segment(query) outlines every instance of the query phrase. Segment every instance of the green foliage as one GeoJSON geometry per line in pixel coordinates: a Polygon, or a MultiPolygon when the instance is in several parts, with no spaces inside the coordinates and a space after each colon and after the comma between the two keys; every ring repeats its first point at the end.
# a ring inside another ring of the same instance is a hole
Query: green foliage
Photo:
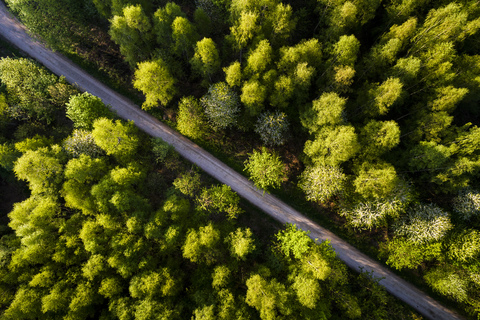
{"type": "Polygon", "coordinates": [[[274,279],[269,281],[257,274],[253,274],[246,282],[247,288],[246,303],[256,309],[260,314],[260,318],[263,320],[269,320],[276,319],[280,316],[288,316],[292,312],[287,302],[288,296],[288,292],[284,285],[274,279]]]}
{"type": "Polygon", "coordinates": [[[156,107],[160,103],[165,107],[173,98],[177,92],[175,85],[177,81],[172,75],[167,64],[161,59],[159,58],[152,61],[145,61],[138,64],[135,73],[133,83],[134,87],[144,93],[146,99],[142,106],[142,108],[147,110],[156,107]]]}
{"type": "Polygon", "coordinates": [[[201,105],[198,100],[191,96],[187,97],[184,97],[180,100],[179,105],[179,110],[177,116],[177,128],[179,132],[188,137],[194,139],[202,139],[206,135],[207,131],[206,127],[207,125],[205,115],[201,105]]]}
{"type": "Polygon", "coordinates": [[[416,243],[423,244],[433,241],[437,241],[443,238],[452,227],[452,224],[449,217],[449,214],[434,204],[415,204],[407,211],[407,215],[395,225],[395,233],[400,236],[404,236],[409,240],[416,243]]]}
{"type": "Polygon", "coordinates": [[[304,149],[305,154],[311,158],[314,163],[325,165],[336,166],[352,158],[359,150],[359,145],[357,135],[353,126],[349,125],[339,125],[335,126],[323,126],[315,136],[315,140],[310,140],[306,141],[304,149]]]}
{"type": "Polygon", "coordinates": [[[465,189],[461,189],[453,201],[453,206],[454,212],[458,214],[463,220],[468,220],[472,217],[480,214],[480,194],[475,190],[465,189]]]}
{"type": "Polygon", "coordinates": [[[166,158],[168,154],[173,148],[167,143],[160,138],[152,138],[152,153],[154,154],[155,160],[158,163],[163,163],[166,158]]]}
{"type": "Polygon", "coordinates": [[[393,105],[400,102],[402,97],[403,89],[403,85],[399,78],[389,78],[381,84],[369,90],[368,93],[371,100],[366,111],[368,115],[375,116],[381,116],[387,114],[393,105]]]}
{"type": "Polygon", "coordinates": [[[225,240],[229,247],[231,256],[236,259],[245,261],[249,254],[255,251],[256,247],[252,232],[249,228],[244,229],[238,228],[233,232],[231,232],[225,240]]]}
{"type": "Polygon", "coordinates": [[[16,150],[13,146],[7,143],[3,143],[5,144],[0,144],[0,166],[9,171],[13,171],[15,160],[16,162],[17,158],[21,156],[21,153],[16,150]]]}
{"type": "Polygon", "coordinates": [[[362,146],[362,152],[366,159],[374,159],[376,158],[397,146],[400,142],[400,129],[398,124],[394,121],[381,121],[371,120],[362,128],[359,135],[359,139],[362,146]]]}
{"type": "Polygon", "coordinates": [[[71,156],[76,158],[83,154],[87,155],[94,158],[103,155],[104,151],[96,144],[91,132],[84,130],[74,130],[72,134],[68,138],[64,140],[63,145],[64,150],[71,156]]]}
{"type": "Polygon", "coordinates": [[[51,194],[58,192],[58,188],[62,180],[61,173],[63,172],[62,157],[62,152],[60,147],[56,145],[49,148],[47,147],[40,148],[36,150],[28,150],[15,162],[14,169],[15,174],[19,179],[27,181],[33,194],[40,194],[44,193],[51,194]]]}
{"type": "Polygon", "coordinates": [[[205,79],[211,80],[213,74],[220,70],[220,58],[214,41],[210,38],[204,38],[197,42],[195,48],[195,53],[193,57],[190,61],[191,66],[192,64],[192,69],[205,79]]]}
{"type": "Polygon", "coordinates": [[[200,190],[201,183],[199,174],[195,172],[191,171],[184,173],[175,179],[172,185],[183,194],[189,197],[194,197],[200,190]]]}
{"type": "Polygon", "coordinates": [[[256,116],[262,111],[264,107],[263,103],[266,98],[266,88],[259,81],[255,80],[245,81],[242,87],[242,93],[240,97],[242,103],[245,105],[251,116],[256,116]]]}
{"type": "Polygon", "coordinates": [[[115,15],[111,20],[109,33],[113,41],[115,41],[120,47],[120,51],[124,56],[126,61],[133,67],[139,62],[146,60],[149,56],[151,52],[151,39],[153,36],[151,22],[140,5],[130,5],[123,8],[123,15],[115,15]]]}
{"type": "Polygon", "coordinates": [[[345,124],[345,107],[347,100],[341,97],[335,92],[325,92],[317,99],[312,102],[312,110],[304,114],[301,120],[303,125],[312,133],[318,132],[321,128],[327,125],[338,125],[345,124]]]}
{"type": "Polygon", "coordinates": [[[172,43],[172,25],[174,21],[177,17],[181,17],[186,18],[186,16],[178,5],[173,2],[168,2],[164,7],[160,7],[154,14],[153,20],[154,24],[154,32],[157,38],[157,43],[167,47],[172,43]]]}
{"type": "Polygon", "coordinates": [[[101,99],[92,95],[87,92],[73,96],[71,96],[69,101],[66,105],[66,114],[68,118],[74,122],[74,126],[81,129],[90,130],[93,128],[93,122],[98,118],[104,117],[108,118],[112,118],[113,116],[112,112],[109,109],[101,100],[101,99]]]}
{"type": "Polygon", "coordinates": [[[344,35],[339,38],[338,42],[334,46],[333,55],[335,56],[335,60],[339,65],[343,65],[354,66],[357,59],[358,53],[360,47],[360,43],[357,38],[353,35],[348,36],[344,35]]]}
{"type": "Polygon", "coordinates": [[[310,233],[304,231],[300,229],[294,224],[287,224],[285,230],[280,230],[276,235],[277,245],[279,250],[287,257],[296,258],[294,259],[299,259],[304,258],[312,243],[312,242],[308,235],[310,233]]]}
{"type": "Polygon", "coordinates": [[[289,122],[285,113],[278,111],[274,112],[264,112],[258,117],[256,125],[254,131],[259,134],[262,141],[265,145],[278,146],[283,145],[286,141],[289,128],[289,122]]]}
{"type": "Polygon", "coordinates": [[[139,145],[138,129],[130,122],[125,124],[118,120],[114,121],[106,118],[101,118],[94,121],[92,135],[96,144],[105,151],[107,155],[113,155],[119,160],[126,160],[133,157],[139,145]]]}
{"type": "Polygon", "coordinates": [[[228,219],[236,219],[242,210],[239,206],[240,197],[233,191],[232,191],[230,186],[224,185],[213,187],[203,190],[197,199],[198,207],[209,212],[216,213],[220,212],[226,215],[228,219]]]}
{"type": "Polygon", "coordinates": [[[268,40],[263,40],[258,43],[256,48],[249,53],[245,70],[246,74],[259,74],[265,71],[271,62],[272,58],[272,49],[268,40]]]}
{"type": "Polygon", "coordinates": [[[6,87],[8,94],[9,103],[11,106],[9,112],[14,118],[23,119],[41,120],[50,123],[54,120],[54,114],[55,108],[50,99],[51,99],[48,89],[52,87],[59,81],[55,75],[51,74],[31,60],[22,58],[17,59],[11,58],[2,58],[0,61],[0,80],[6,87]]]}
{"type": "Polygon", "coordinates": [[[447,244],[447,255],[450,259],[464,263],[473,261],[479,257],[480,251],[480,234],[477,230],[471,229],[467,229],[454,235],[447,244]]]}
{"type": "Polygon", "coordinates": [[[427,272],[424,277],[425,281],[436,291],[442,294],[450,297],[460,302],[465,302],[468,298],[467,288],[468,284],[468,280],[460,274],[456,273],[455,270],[452,270],[447,267],[438,267],[427,272]]]}
{"type": "Polygon", "coordinates": [[[245,167],[244,170],[249,174],[250,178],[254,183],[256,187],[265,191],[269,188],[278,188],[286,178],[285,166],[278,156],[269,152],[263,147],[261,152],[254,150],[252,154],[250,154],[248,159],[244,163],[245,167]]]}
{"type": "Polygon", "coordinates": [[[346,181],[346,177],[342,170],[338,167],[320,165],[308,166],[300,176],[299,186],[304,192],[308,201],[318,201],[322,203],[326,202],[336,195],[340,194],[343,190],[346,181]]]}
{"type": "Polygon", "coordinates": [[[211,223],[203,227],[199,227],[198,230],[192,229],[188,231],[186,239],[182,248],[183,256],[192,262],[197,263],[203,263],[209,265],[217,261],[219,252],[217,247],[220,242],[220,232],[211,223]]]}
{"type": "Polygon", "coordinates": [[[222,69],[225,73],[226,77],[226,81],[230,87],[239,86],[241,85],[242,78],[242,74],[240,62],[236,61],[229,66],[222,69]]]}
{"type": "Polygon", "coordinates": [[[193,48],[199,37],[194,25],[186,18],[181,16],[177,16],[172,23],[171,27],[172,29],[172,37],[173,43],[172,52],[178,56],[182,56],[188,59],[191,57],[191,53],[193,48]]]}
{"type": "Polygon", "coordinates": [[[209,87],[208,92],[200,99],[201,103],[205,110],[205,113],[214,129],[224,129],[233,125],[236,123],[237,117],[240,110],[239,105],[240,103],[238,94],[234,91],[224,82],[219,82],[209,87]]]}

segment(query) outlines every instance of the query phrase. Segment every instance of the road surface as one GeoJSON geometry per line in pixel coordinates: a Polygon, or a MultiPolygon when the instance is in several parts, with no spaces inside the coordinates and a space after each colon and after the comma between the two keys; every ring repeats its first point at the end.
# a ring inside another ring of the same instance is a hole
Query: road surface
{"type": "Polygon", "coordinates": [[[292,208],[273,196],[256,189],[251,182],[241,175],[186,138],[143,111],[129,100],[115,92],[91,76],[60,54],[50,50],[27,35],[25,27],[12,17],[6,8],[4,3],[0,1],[0,35],[59,76],[64,76],[68,82],[76,85],[81,89],[101,98],[105,104],[110,105],[120,117],[134,121],[135,125],[153,137],[159,137],[174,147],[176,151],[222,183],[228,185],[241,196],[280,222],[296,224],[301,229],[310,231],[310,237],[320,241],[329,240],[339,259],[343,260],[348,266],[356,271],[367,271],[372,272],[374,277],[381,278],[380,283],[390,293],[411,306],[427,318],[437,320],[445,320],[462,319],[460,316],[449,310],[427,295],[399,277],[377,262],[365,255],[331,232],[321,227],[292,208]]]}

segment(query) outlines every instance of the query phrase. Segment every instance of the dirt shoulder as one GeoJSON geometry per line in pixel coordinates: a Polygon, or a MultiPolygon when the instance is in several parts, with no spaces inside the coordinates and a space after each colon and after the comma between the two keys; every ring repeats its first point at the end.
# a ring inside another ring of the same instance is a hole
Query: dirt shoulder
{"type": "Polygon", "coordinates": [[[397,276],[380,264],[362,253],[331,232],[321,227],[281,201],[271,195],[263,193],[255,188],[251,182],[230,168],[197,145],[143,111],[129,100],[107,87],[61,55],[48,49],[28,36],[24,27],[8,13],[4,3],[0,2],[0,35],[49,69],[54,73],[65,77],[67,81],[78,86],[80,90],[85,91],[99,97],[123,118],[133,121],[142,130],[152,136],[161,138],[174,147],[176,151],[222,183],[228,185],[241,196],[274,218],[282,223],[294,223],[302,229],[310,231],[311,238],[321,241],[329,240],[338,257],[346,263],[352,269],[372,272],[373,276],[381,279],[379,283],[389,292],[411,306],[427,318],[438,320],[463,319],[458,315],[447,309],[418,289],[397,276]]]}

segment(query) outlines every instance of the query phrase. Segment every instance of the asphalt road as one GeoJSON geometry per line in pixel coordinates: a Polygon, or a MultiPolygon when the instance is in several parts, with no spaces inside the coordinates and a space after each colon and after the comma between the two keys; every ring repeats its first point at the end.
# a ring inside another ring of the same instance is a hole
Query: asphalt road
{"type": "Polygon", "coordinates": [[[256,189],[251,182],[186,138],[143,111],[129,100],[115,92],[88,74],[63,56],[48,49],[28,35],[24,26],[11,16],[7,10],[4,3],[0,1],[0,35],[8,41],[58,75],[65,77],[67,81],[92,94],[99,97],[123,118],[134,121],[135,125],[153,137],[159,137],[174,147],[176,151],[222,183],[228,185],[241,196],[277,220],[282,223],[294,223],[301,229],[310,231],[310,237],[320,241],[329,240],[339,259],[343,260],[348,266],[356,271],[367,271],[372,272],[373,276],[380,279],[379,283],[390,293],[411,306],[427,318],[437,320],[445,320],[462,319],[459,315],[444,307],[436,301],[409,283],[397,276],[382,265],[365,255],[331,232],[315,223],[273,196],[256,189]]]}

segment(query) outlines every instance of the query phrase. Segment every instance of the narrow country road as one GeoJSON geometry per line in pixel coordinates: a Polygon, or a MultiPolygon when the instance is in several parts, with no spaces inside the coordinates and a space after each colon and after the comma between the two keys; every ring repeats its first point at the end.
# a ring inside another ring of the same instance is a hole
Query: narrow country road
{"type": "Polygon", "coordinates": [[[228,185],[241,196],[277,220],[282,223],[294,223],[301,229],[310,231],[310,237],[321,241],[329,240],[338,257],[346,263],[351,269],[373,272],[373,277],[382,278],[379,283],[389,292],[411,306],[427,318],[438,320],[444,320],[463,319],[458,315],[447,309],[418,289],[400,278],[379,263],[368,257],[329,231],[321,227],[273,196],[268,194],[263,195],[262,191],[257,190],[251,182],[224,164],[207,152],[186,138],[143,111],[126,98],[113,91],[92,77],[61,55],[51,51],[28,36],[23,25],[13,18],[6,8],[4,3],[0,1],[0,35],[8,41],[58,75],[63,75],[69,83],[75,84],[81,89],[101,98],[105,104],[110,105],[117,113],[122,118],[134,121],[135,125],[150,135],[161,138],[174,147],[176,151],[222,183],[228,185]]]}

